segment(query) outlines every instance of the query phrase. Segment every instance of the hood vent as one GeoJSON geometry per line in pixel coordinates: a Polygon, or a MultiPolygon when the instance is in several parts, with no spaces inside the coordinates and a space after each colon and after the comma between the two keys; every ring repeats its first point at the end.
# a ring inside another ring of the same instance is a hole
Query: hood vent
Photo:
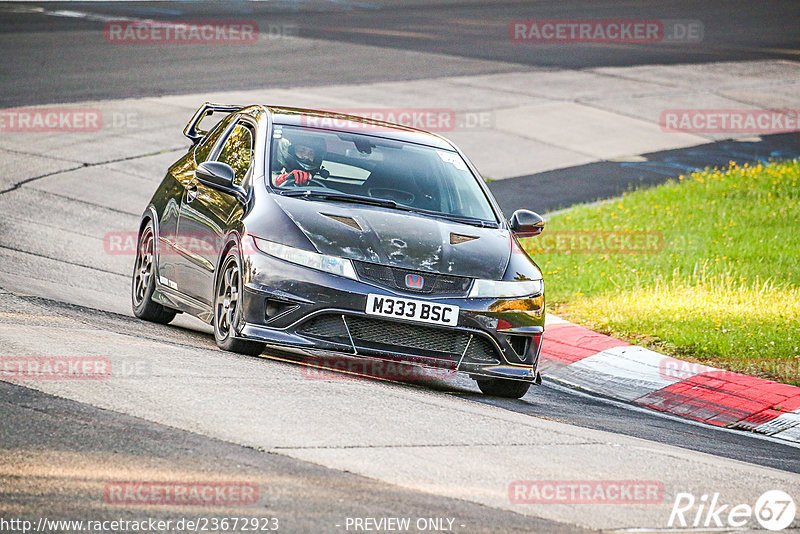
{"type": "Polygon", "coordinates": [[[357,221],[351,217],[320,213],[322,215],[331,219],[335,220],[359,231],[363,231],[363,228],[359,225],[357,221]]]}
{"type": "Polygon", "coordinates": [[[459,244],[477,239],[477,236],[473,236],[461,234],[451,233],[450,236],[450,244],[453,245],[459,244]]]}

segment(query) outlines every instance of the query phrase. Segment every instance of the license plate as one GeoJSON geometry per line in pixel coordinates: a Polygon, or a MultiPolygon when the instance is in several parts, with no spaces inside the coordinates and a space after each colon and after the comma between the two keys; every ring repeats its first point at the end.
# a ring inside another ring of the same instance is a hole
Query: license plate
{"type": "Polygon", "coordinates": [[[451,326],[456,326],[458,322],[459,307],[423,301],[369,294],[367,298],[366,314],[390,317],[435,324],[451,326]]]}

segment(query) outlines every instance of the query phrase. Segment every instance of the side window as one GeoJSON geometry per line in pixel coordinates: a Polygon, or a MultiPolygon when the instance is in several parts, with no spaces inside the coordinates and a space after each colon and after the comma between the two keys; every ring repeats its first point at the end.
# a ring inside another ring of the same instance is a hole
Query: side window
{"type": "Polygon", "coordinates": [[[227,120],[222,120],[200,143],[195,150],[195,160],[197,164],[207,161],[213,149],[220,137],[226,129],[225,125],[229,123],[227,120]]]}
{"type": "Polygon", "coordinates": [[[228,164],[234,169],[235,173],[234,183],[238,185],[242,184],[251,165],[253,157],[253,137],[249,128],[241,124],[237,124],[222,146],[217,161],[228,164]]]}

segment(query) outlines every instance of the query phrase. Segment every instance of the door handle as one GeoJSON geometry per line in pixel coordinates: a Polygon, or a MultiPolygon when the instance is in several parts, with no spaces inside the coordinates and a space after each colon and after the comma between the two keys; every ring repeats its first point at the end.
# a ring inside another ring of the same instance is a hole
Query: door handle
{"type": "Polygon", "coordinates": [[[187,203],[191,203],[194,199],[195,200],[198,194],[198,190],[197,186],[193,186],[187,190],[186,199],[187,197],[187,203]]]}

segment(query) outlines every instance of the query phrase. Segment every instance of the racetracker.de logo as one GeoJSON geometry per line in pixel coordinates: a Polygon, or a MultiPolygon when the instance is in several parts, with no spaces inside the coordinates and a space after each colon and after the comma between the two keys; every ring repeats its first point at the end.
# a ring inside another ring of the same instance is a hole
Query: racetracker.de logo
{"type": "Polygon", "coordinates": [[[259,489],[257,484],[249,482],[172,482],[138,481],[136,482],[112,482],[105,485],[104,492],[104,501],[108,504],[163,505],[184,506],[199,505],[204,506],[217,505],[240,506],[248,506],[258,503],[259,489]]]}
{"type": "Polygon", "coordinates": [[[641,480],[530,480],[528,481],[514,481],[509,486],[509,499],[514,504],[656,504],[662,502],[664,492],[662,483],[658,481],[641,480]]]}
{"type": "Polygon", "coordinates": [[[744,109],[675,109],[662,111],[659,118],[659,125],[663,131],[673,133],[679,132],[688,133],[782,133],[800,131],[800,110],[766,110],[744,109]]]}
{"type": "MultiPolygon", "coordinates": [[[[159,239],[156,243],[156,252],[161,256],[189,253],[202,256],[213,257],[220,253],[225,242],[222,237],[212,232],[185,232],[173,237],[167,243],[159,239]]],[[[113,231],[104,234],[103,243],[105,253],[111,255],[136,255],[139,233],[130,231],[113,231]]],[[[244,239],[240,245],[240,251],[244,257],[255,252],[250,239],[244,239]]]]}
{"type": "Polygon", "coordinates": [[[90,356],[85,357],[59,356],[34,357],[26,356],[0,356],[0,378],[6,378],[24,380],[93,380],[106,379],[111,376],[111,363],[110,358],[90,356]]]}
{"type": "Polygon", "coordinates": [[[301,376],[306,379],[317,380],[343,380],[356,379],[356,375],[360,375],[395,381],[408,381],[439,380],[451,378],[456,374],[455,369],[448,367],[425,366],[413,365],[403,362],[396,362],[373,359],[358,359],[350,357],[327,356],[323,357],[309,357],[304,360],[305,366],[301,368],[301,376]]]}
{"type": "Polygon", "coordinates": [[[57,108],[17,108],[0,110],[0,132],[48,132],[65,131],[72,132],[83,131],[92,132],[100,130],[103,122],[102,112],[97,109],[73,108],[57,108]]]}
{"type": "Polygon", "coordinates": [[[228,21],[128,21],[110,21],[104,25],[104,37],[106,42],[114,44],[250,44],[258,42],[259,35],[257,22],[248,20],[228,21]]]}
{"type": "Polygon", "coordinates": [[[514,20],[509,25],[509,38],[516,43],[554,44],[595,43],[623,43],[632,44],[694,42],[703,41],[704,25],[698,20],[673,19],[653,20],[623,19],[537,19],[535,20],[514,20]]]}
{"type": "Polygon", "coordinates": [[[694,376],[713,372],[712,378],[719,380],[729,380],[736,381],[741,374],[774,376],[800,376],[800,362],[779,362],[750,360],[732,365],[730,369],[724,370],[697,363],[680,360],[669,357],[664,357],[659,362],[659,376],[665,380],[681,381],[690,379],[694,376]]]}
{"type": "Polygon", "coordinates": [[[717,371],[717,369],[702,364],[684,361],[668,357],[664,357],[659,362],[659,374],[662,379],[669,380],[686,380],[696,375],[712,371],[717,371]]]}
{"type": "MultiPolygon", "coordinates": [[[[451,109],[437,108],[352,108],[329,110],[333,115],[322,116],[306,115],[301,116],[301,125],[306,127],[335,129],[344,128],[352,130],[377,131],[387,130],[391,128],[379,123],[385,122],[428,131],[451,131],[462,124],[458,123],[455,111],[451,109]],[[345,115],[357,116],[366,120],[352,120],[345,115]]],[[[465,118],[465,123],[470,122],[469,118],[465,118]]]]}
{"type": "Polygon", "coordinates": [[[587,231],[551,231],[538,236],[530,242],[530,251],[539,254],[654,254],[662,251],[664,246],[663,234],[656,231],[629,231],[609,232],[587,231]]]}

